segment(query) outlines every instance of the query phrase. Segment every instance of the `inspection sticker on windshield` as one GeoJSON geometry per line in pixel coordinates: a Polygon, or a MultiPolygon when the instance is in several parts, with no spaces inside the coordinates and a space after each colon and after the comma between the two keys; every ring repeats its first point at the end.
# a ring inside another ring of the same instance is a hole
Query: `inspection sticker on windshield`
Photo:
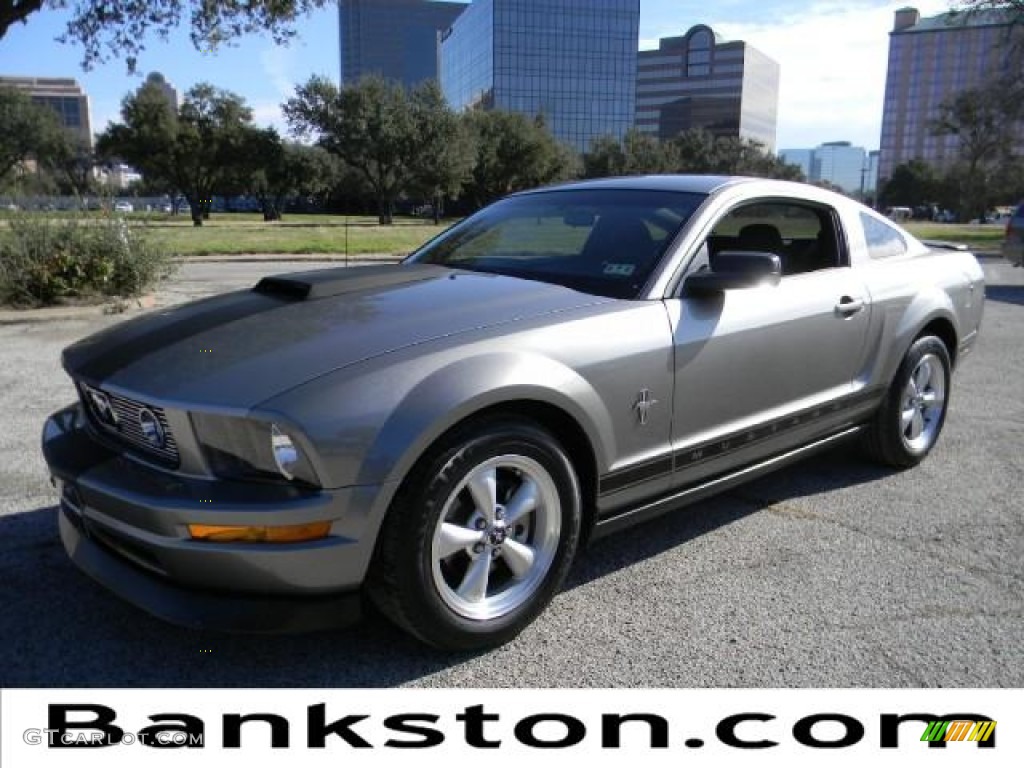
{"type": "Polygon", "coordinates": [[[603,272],[606,275],[621,276],[631,276],[635,270],[635,264],[606,263],[603,272]]]}

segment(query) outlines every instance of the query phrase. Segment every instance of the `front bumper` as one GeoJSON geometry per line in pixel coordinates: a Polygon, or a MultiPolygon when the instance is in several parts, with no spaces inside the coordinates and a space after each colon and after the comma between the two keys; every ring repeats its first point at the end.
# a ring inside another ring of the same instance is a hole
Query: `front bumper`
{"type": "Polygon", "coordinates": [[[305,490],[285,485],[235,482],[180,476],[121,455],[94,439],[78,404],[51,415],[44,427],[41,447],[60,494],[60,536],[70,557],[81,570],[125,600],[167,621],[193,627],[252,632],[302,631],[347,624],[359,617],[360,587],[372,553],[381,515],[374,512],[381,490],[380,486],[359,486],[330,490],[305,490]],[[330,520],[331,532],[326,539],[298,544],[223,543],[192,540],[186,528],[191,523],[218,525],[285,525],[330,520]]]}

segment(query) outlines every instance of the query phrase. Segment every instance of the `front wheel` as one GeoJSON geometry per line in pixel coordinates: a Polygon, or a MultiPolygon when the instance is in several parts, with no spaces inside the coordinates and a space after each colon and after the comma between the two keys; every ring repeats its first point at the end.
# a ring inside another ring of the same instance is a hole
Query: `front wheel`
{"type": "Polygon", "coordinates": [[[581,507],[577,477],[560,443],[539,426],[497,419],[470,427],[444,441],[421,462],[396,497],[382,529],[368,584],[371,596],[385,615],[424,641],[442,649],[463,650],[499,645],[513,638],[546,607],[562,583],[574,555],[580,533],[581,507]]]}
{"type": "Polygon", "coordinates": [[[895,467],[906,468],[914,466],[921,462],[933,448],[942,429],[947,411],[951,376],[950,358],[945,344],[937,337],[925,336],[916,340],[907,352],[883,402],[870,425],[864,441],[869,454],[878,461],[895,467]]]}

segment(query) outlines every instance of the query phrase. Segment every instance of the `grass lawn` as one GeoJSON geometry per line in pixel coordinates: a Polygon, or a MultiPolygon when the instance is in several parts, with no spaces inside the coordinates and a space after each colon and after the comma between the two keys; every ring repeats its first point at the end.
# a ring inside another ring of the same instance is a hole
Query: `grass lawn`
{"type": "Polygon", "coordinates": [[[942,240],[965,244],[972,250],[980,252],[992,252],[1000,250],[1004,238],[1005,226],[996,224],[975,225],[961,224],[948,224],[919,221],[902,222],[906,229],[920,239],[942,240]]]}
{"type": "MultiPolygon", "coordinates": [[[[455,222],[447,221],[438,226],[418,218],[397,218],[391,227],[378,226],[375,217],[351,217],[310,214],[285,215],[284,221],[265,223],[259,214],[223,214],[214,214],[202,227],[193,227],[187,215],[138,214],[131,218],[150,227],[156,239],[166,244],[171,252],[185,256],[192,255],[259,253],[306,254],[328,253],[357,255],[374,253],[407,254],[455,222]]],[[[1004,225],[982,225],[950,224],[910,221],[902,224],[918,238],[950,241],[964,244],[976,251],[999,251],[1004,235],[1004,225]]]]}
{"type": "MultiPolygon", "coordinates": [[[[375,217],[310,214],[286,214],[281,222],[264,222],[260,214],[215,213],[200,227],[193,227],[187,214],[138,213],[126,215],[130,222],[147,228],[155,240],[165,245],[171,253],[184,257],[220,254],[383,254],[406,255],[455,222],[451,219],[437,226],[421,218],[396,218],[393,226],[378,226],[375,217]]],[[[1004,234],[1003,225],[946,224],[910,221],[903,224],[917,237],[963,243],[973,250],[993,252],[1000,249],[1004,234]]],[[[59,219],[69,214],[50,214],[59,219]]],[[[90,218],[106,214],[89,213],[90,218]]]]}
{"type": "Polygon", "coordinates": [[[281,222],[264,222],[259,214],[214,214],[200,227],[194,227],[187,216],[153,215],[137,217],[150,231],[154,239],[167,247],[173,253],[183,256],[260,253],[278,254],[407,254],[449,226],[452,221],[436,226],[422,219],[396,219],[393,226],[378,226],[375,218],[320,215],[286,215],[281,222]]]}
{"type": "MultiPolygon", "coordinates": [[[[378,226],[376,217],[305,214],[286,214],[280,222],[264,222],[260,214],[215,213],[200,227],[194,227],[188,214],[136,213],[124,215],[129,223],[146,229],[155,241],[165,246],[170,253],[180,256],[202,256],[216,254],[381,254],[406,255],[452,224],[454,220],[445,221],[439,226],[421,218],[396,218],[393,226],[378,226]]],[[[95,212],[80,214],[56,212],[39,215],[55,219],[75,217],[96,218],[110,214],[95,212]]],[[[0,215],[0,229],[7,215],[0,215]]]]}

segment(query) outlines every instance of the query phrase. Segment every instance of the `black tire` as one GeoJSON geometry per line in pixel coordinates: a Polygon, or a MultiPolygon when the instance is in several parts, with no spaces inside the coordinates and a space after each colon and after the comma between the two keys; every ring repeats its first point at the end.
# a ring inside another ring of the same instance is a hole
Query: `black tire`
{"type": "Polygon", "coordinates": [[[942,430],[948,408],[951,377],[951,364],[947,346],[936,336],[922,336],[914,342],[906,354],[890,386],[885,398],[870,423],[864,439],[865,451],[876,461],[897,468],[909,468],[917,465],[931,452],[942,430]],[[918,393],[916,383],[911,384],[912,378],[923,372],[923,360],[932,369],[928,385],[918,393]],[[915,410],[919,413],[920,421],[912,420],[909,425],[904,416],[915,410]],[[928,394],[939,397],[935,407],[927,407],[928,394]],[[915,436],[918,425],[923,425],[920,433],[915,436]]]}
{"type": "Polygon", "coordinates": [[[387,618],[426,643],[442,650],[474,650],[507,643],[540,614],[560,588],[573,559],[579,539],[582,515],[579,486],[574,469],[563,448],[546,430],[532,423],[505,417],[472,423],[443,439],[417,465],[397,493],[383,524],[366,584],[372,601],[387,618]],[[479,528],[485,506],[472,491],[483,487],[493,464],[497,503],[490,522],[479,528]],[[525,498],[539,497],[533,512],[511,519],[515,511],[528,508],[530,504],[508,504],[508,528],[503,521],[506,502],[517,502],[516,491],[523,489],[525,498]],[[452,540],[450,530],[463,537],[479,530],[480,541],[442,556],[452,540]],[[459,589],[468,586],[473,568],[477,574],[484,573],[482,595],[470,588],[465,599],[459,589]],[[526,570],[518,578],[512,566],[522,571],[521,553],[524,547],[534,553],[526,570]],[[524,484],[532,481],[535,494],[524,484]]]}

